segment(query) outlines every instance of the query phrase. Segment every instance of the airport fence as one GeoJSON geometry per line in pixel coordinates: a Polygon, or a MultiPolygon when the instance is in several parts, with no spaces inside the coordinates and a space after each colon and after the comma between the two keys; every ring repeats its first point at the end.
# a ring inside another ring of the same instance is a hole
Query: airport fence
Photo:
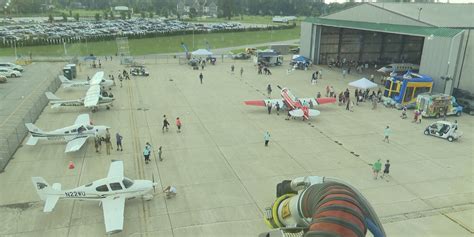
{"type": "Polygon", "coordinates": [[[25,123],[34,123],[42,112],[44,108],[48,105],[49,101],[45,95],[46,91],[56,92],[61,83],[57,76],[54,79],[49,81],[30,94],[26,96],[13,113],[9,115],[6,119],[0,126],[0,172],[3,172],[6,166],[17,150],[21,145],[25,137],[29,133],[25,126],[25,123]]]}

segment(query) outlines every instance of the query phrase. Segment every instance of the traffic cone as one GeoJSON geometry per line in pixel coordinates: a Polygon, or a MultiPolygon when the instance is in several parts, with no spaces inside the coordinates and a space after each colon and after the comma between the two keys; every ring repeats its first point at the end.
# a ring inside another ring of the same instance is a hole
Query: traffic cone
{"type": "Polygon", "coordinates": [[[70,160],[68,167],[70,169],[74,169],[75,168],[75,164],[71,161],[70,160]]]}

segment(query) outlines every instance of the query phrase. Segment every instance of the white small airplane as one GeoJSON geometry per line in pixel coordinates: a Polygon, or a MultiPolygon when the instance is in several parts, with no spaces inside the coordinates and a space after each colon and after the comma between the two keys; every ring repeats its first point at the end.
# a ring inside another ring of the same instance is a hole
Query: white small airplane
{"type": "Polygon", "coordinates": [[[43,212],[51,212],[60,198],[77,200],[100,201],[103,210],[105,225],[105,229],[108,234],[116,233],[123,230],[125,200],[141,196],[151,200],[152,194],[148,194],[158,184],[153,181],[147,180],[134,180],[124,177],[124,172],[123,161],[113,159],[106,178],[94,181],[88,184],[68,190],[61,190],[61,184],[55,183],[51,186],[41,177],[32,177],[32,181],[41,200],[45,201],[43,212]]]}
{"type": "Polygon", "coordinates": [[[297,98],[291,93],[289,89],[278,87],[281,91],[280,94],[282,98],[280,99],[271,99],[257,100],[247,101],[243,102],[247,105],[256,106],[267,106],[270,104],[273,108],[279,103],[280,108],[288,110],[291,116],[296,117],[302,117],[304,121],[310,118],[320,115],[320,111],[312,109],[310,105],[317,106],[322,104],[335,103],[336,99],[331,97],[323,98],[297,98]]]}
{"type": "Polygon", "coordinates": [[[109,110],[112,105],[113,100],[114,102],[114,98],[110,97],[103,97],[101,94],[101,90],[100,85],[91,85],[86,94],[85,98],[82,98],[74,100],[64,100],[58,97],[50,92],[45,92],[45,94],[50,101],[51,108],[58,108],[64,106],[83,106],[87,108],[91,108],[93,113],[98,110],[98,106],[104,106],[109,110]]]}
{"type": "Polygon", "coordinates": [[[94,85],[99,85],[104,87],[109,88],[115,85],[115,84],[114,80],[104,79],[104,73],[103,71],[99,71],[88,81],[72,81],[68,79],[62,75],[59,76],[59,78],[62,83],[63,88],[85,87],[88,87],[94,85]]]}
{"type": "Polygon", "coordinates": [[[67,141],[65,152],[73,152],[79,150],[85,143],[88,137],[94,137],[97,133],[102,136],[104,136],[106,132],[107,126],[97,125],[91,125],[90,118],[88,114],[80,114],[76,119],[73,125],[48,132],[43,131],[31,123],[26,123],[25,125],[31,134],[31,135],[25,144],[30,145],[36,145],[39,140],[63,140],[67,141]]]}

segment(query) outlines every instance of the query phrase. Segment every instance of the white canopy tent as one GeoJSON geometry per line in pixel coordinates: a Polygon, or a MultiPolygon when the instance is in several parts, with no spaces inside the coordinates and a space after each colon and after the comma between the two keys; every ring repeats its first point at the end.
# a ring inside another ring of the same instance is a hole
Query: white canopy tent
{"type": "Polygon", "coordinates": [[[212,55],[212,52],[209,51],[205,49],[199,49],[197,50],[192,52],[191,54],[194,56],[208,56],[212,55]]]}
{"type": "Polygon", "coordinates": [[[368,89],[378,87],[378,84],[375,83],[371,81],[366,78],[361,78],[361,79],[351,82],[347,85],[361,89],[368,89]]]}

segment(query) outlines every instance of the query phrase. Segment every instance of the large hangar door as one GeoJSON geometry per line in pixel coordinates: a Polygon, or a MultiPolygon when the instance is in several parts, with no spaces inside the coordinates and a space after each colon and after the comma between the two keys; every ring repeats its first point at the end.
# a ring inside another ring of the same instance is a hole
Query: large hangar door
{"type": "Polygon", "coordinates": [[[379,65],[393,63],[409,63],[420,64],[423,47],[424,38],[415,36],[369,31],[332,27],[326,26],[322,26],[320,46],[320,64],[326,64],[343,60],[364,63],[375,63],[379,65]]]}

